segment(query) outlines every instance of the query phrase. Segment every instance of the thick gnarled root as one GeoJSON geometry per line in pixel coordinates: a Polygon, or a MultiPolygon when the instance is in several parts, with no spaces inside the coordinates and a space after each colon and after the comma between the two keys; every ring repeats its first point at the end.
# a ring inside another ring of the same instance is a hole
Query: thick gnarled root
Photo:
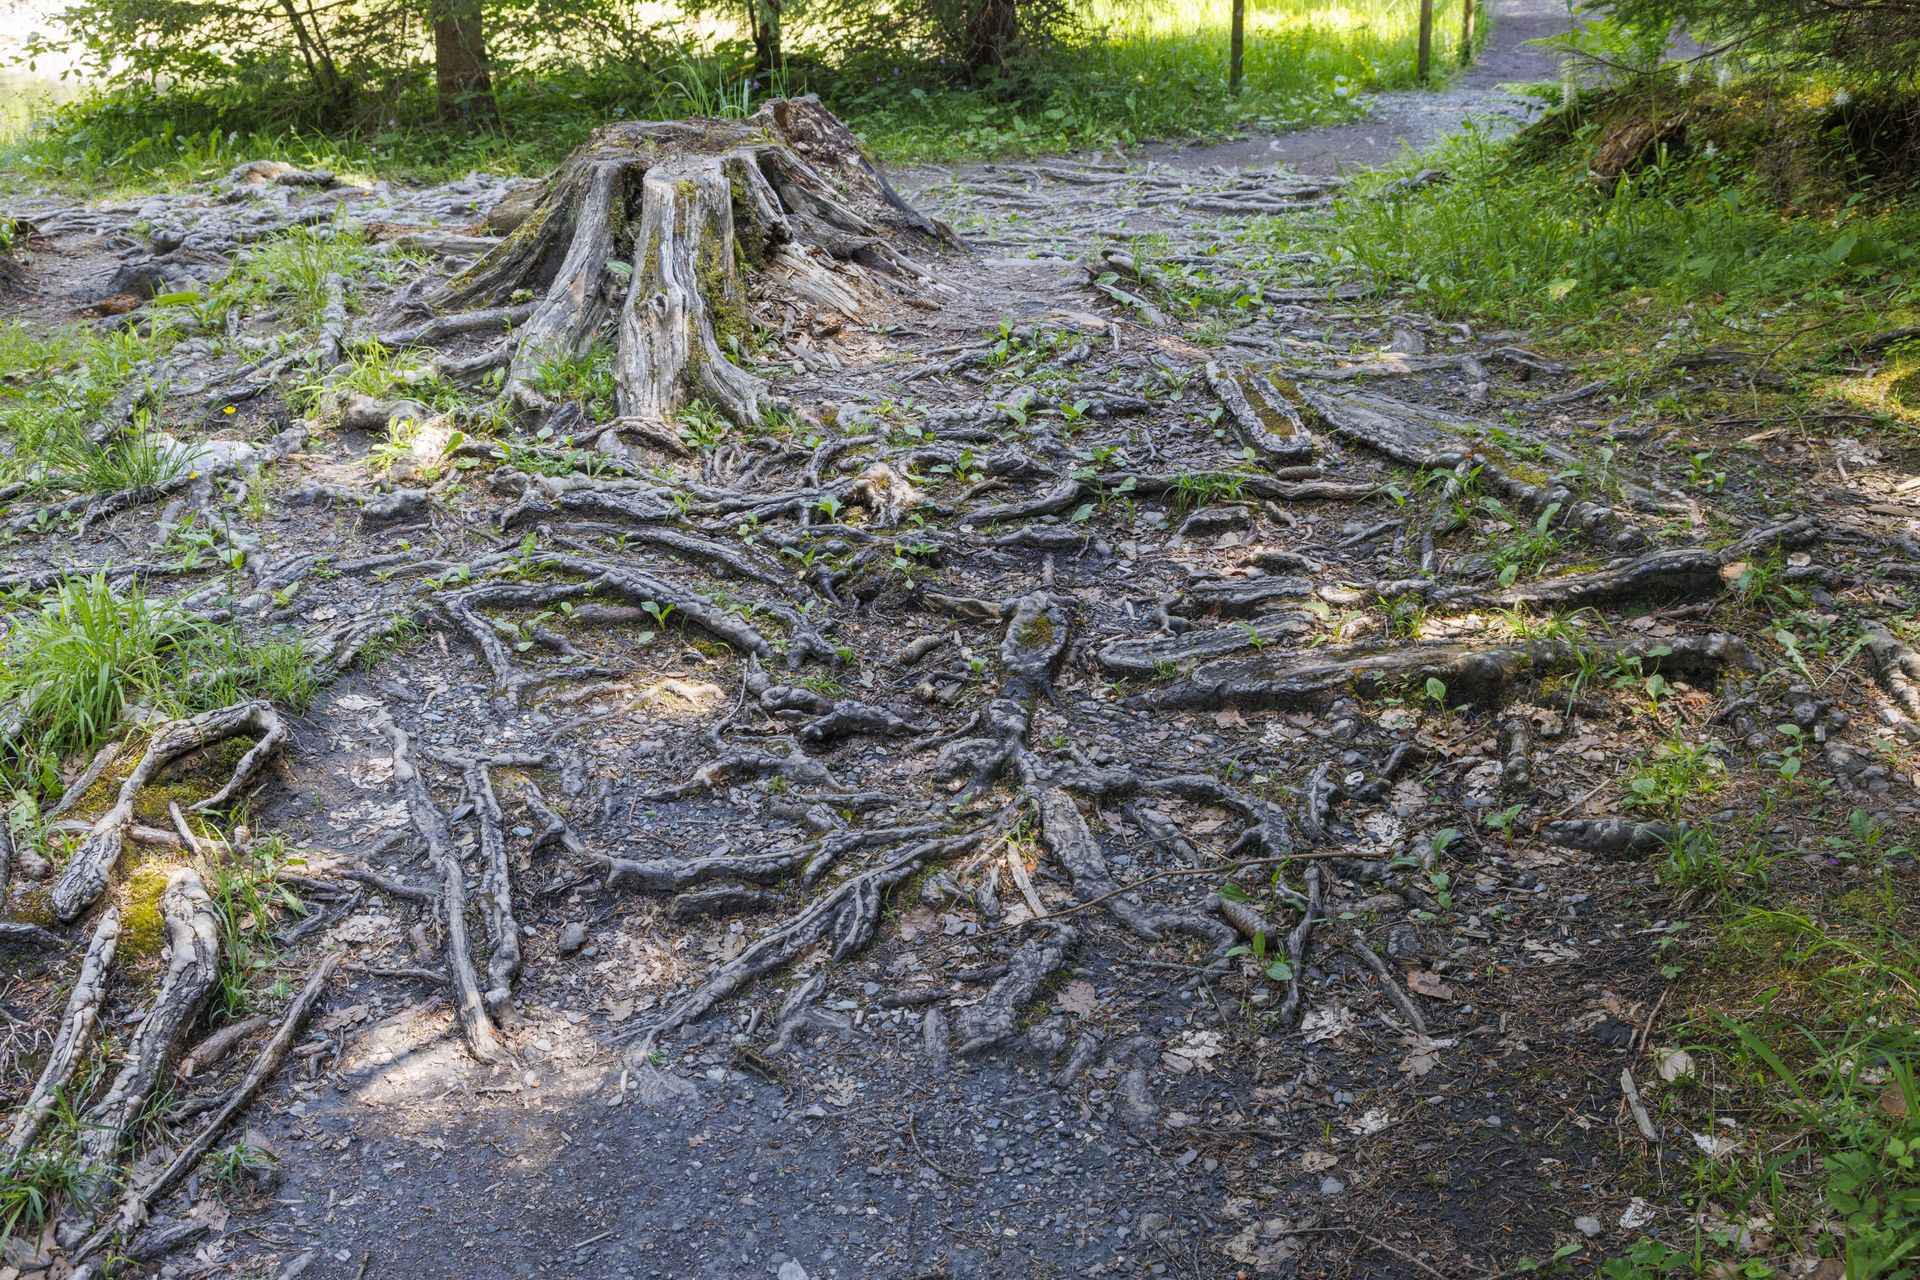
{"type": "Polygon", "coordinates": [[[105,993],[106,983],[120,935],[119,912],[111,906],[102,914],[67,999],[56,1038],[35,1086],[16,1114],[5,1143],[9,1163],[27,1152],[91,1047],[105,993]]]}
{"type": "Polygon", "coordinates": [[[277,711],[266,701],[250,701],[163,725],[119,790],[116,804],[94,823],[51,892],[53,911],[61,921],[72,921],[92,906],[106,887],[130,827],[139,794],[163,768],[191,752],[236,735],[255,734],[258,740],[237,762],[229,779],[218,791],[190,807],[198,813],[223,807],[243,796],[285,741],[288,733],[277,711]]]}
{"type": "Polygon", "coordinates": [[[219,917],[199,874],[183,867],[172,872],[158,904],[170,951],[167,973],[132,1038],[124,1065],[103,1096],[85,1112],[79,1150],[89,1163],[105,1168],[119,1153],[136,1119],[162,1080],[212,990],[219,973],[219,917]]]}
{"type": "Polygon", "coordinates": [[[1619,646],[1598,646],[1582,654],[1567,640],[1544,640],[1509,646],[1481,648],[1452,644],[1405,644],[1391,647],[1351,646],[1310,654],[1263,654],[1208,663],[1166,687],[1135,696],[1134,705],[1178,709],[1259,708],[1309,705],[1348,688],[1367,696],[1399,686],[1418,688],[1431,679],[1446,686],[1446,697],[1457,702],[1495,702],[1519,681],[1573,669],[1582,659],[1618,662],[1632,658],[1646,674],[1657,671],[1715,674],[1727,666],[1745,666],[1753,661],[1741,639],[1725,633],[1662,642],[1638,641],[1619,646]]]}

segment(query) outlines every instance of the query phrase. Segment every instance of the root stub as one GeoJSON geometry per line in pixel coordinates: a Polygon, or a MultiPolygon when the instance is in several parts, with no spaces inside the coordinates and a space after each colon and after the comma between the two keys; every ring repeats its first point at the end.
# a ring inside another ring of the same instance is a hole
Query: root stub
{"type": "Polygon", "coordinates": [[[511,361],[508,389],[520,402],[541,405],[536,376],[545,361],[585,349],[621,293],[616,365],[621,415],[658,422],[696,396],[746,425],[773,403],[765,382],[733,363],[728,354],[751,337],[750,275],[769,287],[770,298],[804,314],[858,311],[889,296],[923,303],[939,287],[896,243],[931,244],[952,234],[906,205],[866,159],[845,127],[812,97],[771,101],[749,119],[622,123],[604,126],[552,176],[526,219],[507,241],[450,283],[437,302],[444,310],[503,306],[521,289],[539,295],[511,361]]]}

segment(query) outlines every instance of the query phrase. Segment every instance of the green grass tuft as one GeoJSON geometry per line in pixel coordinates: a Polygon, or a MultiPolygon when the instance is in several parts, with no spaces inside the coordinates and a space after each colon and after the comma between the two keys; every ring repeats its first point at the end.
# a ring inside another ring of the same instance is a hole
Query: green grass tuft
{"type": "Polygon", "coordinates": [[[91,753],[114,731],[129,701],[169,714],[186,714],[227,704],[248,696],[265,696],[295,708],[304,706],[317,686],[317,674],[305,649],[295,641],[245,637],[238,628],[223,627],[169,611],[133,585],[115,592],[103,576],[69,581],[51,592],[39,609],[14,617],[9,645],[0,656],[0,705],[13,722],[4,740],[0,776],[56,794],[59,762],[71,753],[91,753]]]}

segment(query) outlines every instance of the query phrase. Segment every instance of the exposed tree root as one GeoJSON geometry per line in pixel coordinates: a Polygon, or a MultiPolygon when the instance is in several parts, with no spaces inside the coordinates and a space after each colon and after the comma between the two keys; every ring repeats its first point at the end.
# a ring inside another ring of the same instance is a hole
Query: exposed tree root
{"type": "Polygon", "coordinates": [[[92,1045],[110,967],[118,943],[120,927],[118,910],[110,906],[101,916],[65,1004],[55,1041],[31,1093],[16,1113],[6,1141],[7,1164],[26,1154],[92,1045]]]}
{"type": "Polygon", "coordinates": [[[1242,443],[1259,457],[1273,462],[1296,463],[1309,460],[1316,451],[1316,444],[1293,406],[1272,390],[1272,384],[1264,379],[1254,383],[1264,415],[1250,403],[1239,382],[1212,361],[1203,370],[1209,386],[1219,400],[1242,443]]]}
{"type": "Polygon", "coordinates": [[[1904,644],[1883,627],[1876,625],[1868,628],[1865,645],[1877,682],[1911,727],[1920,727],[1920,654],[1904,644]]]}
{"type": "Polygon", "coordinates": [[[114,1211],[73,1254],[76,1259],[87,1259],[114,1236],[125,1237],[145,1222],[151,1204],[181,1180],[212,1148],[214,1142],[242,1112],[281,1065],[345,953],[337,952],[325,957],[289,1005],[273,1037],[265,1045],[238,1085],[229,1093],[217,1113],[199,1131],[160,1171],[138,1188],[130,1188],[114,1211]]]}
{"type": "Polygon", "coordinates": [[[499,1064],[515,1061],[493,1019],[476,974],[466,920],[467,894],[462,869],[443,816],[418,766],[409,735],[382,712],[380,726],[392,741],[394,775],[414,826],[426,846],[428,859],[439,879],[440,924],[455,1013],[470,1053],[482,1063],[499,1064]]]}
{"type": "MultiPolygon", "coordinates": [[[[1563,485],[1530,482],[1520,477],[1521,468],[1493,444],[1491,430],[1482,424],[1423,411],[1380,396],[1356,394],[1337,395],[1302,386],[1299,394],[1334,434],[1404,464],[1430,470],[1451,470],[1464,465],[1477,469],[1482,486],[1538,516],[1553,508],[1555,524],[1573,528],[1600,545],[1627,547],[1643,542],[1645,535],[1613,509],[1580,497],[1563,485]]],[[[1529,442],[1559,463],[1574,461],[1572,454],[1539,440],[1529,442]]]]}
{"type": "Polygon", "coordinates": [[[711,739],[718,755],[695,771],[687,782],[647,794],[649,800],[664,802],[684,799],[742,779],[769,777],[779,777],[799,787],[822,787],[835,791],[844,790],[824,765],[811,757],[792,739],[767,740],[786,749],[780,753],[748,748],[724,749],[716,735],[711,739]]]}
{"type": "Polygon", "coordinates": [[[466,758],[458,761],[479,830],[479,846],[482,866],[481,905],[489,936],[488,986],[483,994],[488,1010],[497,1021],[511,1013],[512,984],[521,964],[519,929],[512,906],[512,883],[501,813],[485,760],[466,758]]]}
{"type": "Polygon", "coordinates": [[[61,921],[71,921],[90,907],[106,887],[132,820],[136,797],[161,769],[190,752],[243,733],[258,735],[258,741],[241,757],[228,781],[216,793],[190,806],[198,813],[227,806],[243,795],[288,737],[279,714],[266,701],[252,701],[200,714],[190,719],[166,723],[154,736],[141,759],[121,787],[115,805],[95,822],[52,889],[53,912],[61,921]]]}
{"type": "Polygon", "coordinates": [[[325,503],[355,508],[364,519],[379,521],[389,521],[414,518],[426,515],[430,508],[429,493],[423,488],[402,488],[382,493],[329,485],[305,485],[291,496],[294,501],[309,504],[325,503]]]}
{"type": "Polygon", "coordinates": [[[1472,586],[1445,587],[1425,578],[1376,586],[1381,595],[1418,595],[1435,604],[1466,604],[1505,608],[1523,605],[1581,608],[1640,598],[1667,601],[1713,597],[1728,586],[1729,567],[1768,548],[1804,546],[1818,536],[1812,520],[1806,518],[1763,528],[1721,548],[1685,547],[1659,549],[1599,570],[1548,577],[1493,590],[1472,586]]]}
{"type": "Polygon", "coordinates": [[[88,792],[99,778],[118,758],[124,746],[119,740],[103,745],[95,754],[86,768],[63,792],[59,800],[42,811],[42,819],[51,819],[71,808],[77,800],[88,792]]]}
{"type": "Polygon", "coordinates": [[[1050,925],[1050,937],[1030,939],[1009,960],[1006,973],[996,981],[981,1001],[962,1010],[954,1020],[953,1032],[958,1041],[957,1052],[966,1057],[1008,1042],[1018,1033],[1021,1010],[1030,1003],[1046,979],[1065,964],[1078,935],[1065,925],[1050,925]]]}
{"type": "Polygon", "coordinates": [[[1671,846],[1682,834],[1670,824],[1621,818],[1591,818],[1547,822],[1539,828],[1538,834],[1551,843],[1588,852],[1622,856],[1659,852],[1671,846]]]}
{"type": "Polygon", "coordinates": [[[1108,641],[1096,651],[1095,658],[1102,670],[1117,675],[1147,678],[1190,662],[1229,655],[1292,633],[1304,632],[1312,625],[1307,615],[1303,614],[1266,614],[1253,618],[1247,626],[1233,626],[1142,638],[1120,638],[1108,641]]]}
{"type": "MultiPolygon", "coordinates": [[[[1445,684],[1449,703],[1495,702],[1517,682],[1573,668],[1582,656],[1569,641],[1555,639],[1484,649],[1452,644],[1412,643],[1388,647],[1356,646],[1326,649],[1315,655],[1260,654],[1214,661],[1165,687],[1129,698],[1131,705],[1177,709],[1251,708],[1307,705],[1347,688],[1368,696],[1399,686],[1417,689],[1432,678],[1445,684]]],[[[1617,662],[1636,658],[1645,672],[1684,672],[1711,675],[1728,665],[1742,666],[1752,661],[1741,639],[1723,632],[1663,642],[1641,640],[1617,647],[1601,645],[1588,650],[1586,656],[1617,662]]]]}
{"type": "Polygon", "coordinates": [[[198,873],[183,867],[171,872],[158,904],[169,947],[168,969],[128,1046],[126,1062],[103,1096],[86,1111],[79,1143],[81,1154],[93,1165],[105,1167],[118,1155],[133,1125],[156,1088],[162,1084],[167,1069],[211,993],[219,972],[219,918],[198,873]]]}
{"type": "Polygon", "coordinates": [[[637,1042],[627,1055],[629,1063],[646,1063],[659,1040],[687,1025],[745,986],[787,965],[815,943],[829,944],[829,960],[839,962],[864,948],[879,923],[884,895],[931,861],[948,856],[978,841],[973,835],[915,843],[878,866],[849,877],[786,922],[761,935],[738,956],[720,966],[691,991],[642,1028],[637,1042]]]}
{"type": "Polygon", "coordinates": [[[998,694],[965,732],[985,730],[981,736],[960,738],[943,746],[934,765],[936,776],[961,780],[963,793],[971,795],[991,786],[1012,766],[1023,785],[1032,785],[1038,774],[1026,743],[1034,701],[1043,696],[1052,696],[1052,674],[1064,654],[1071,630],[1064,603],[1046,593],[1034,593],[1014,600],[999,650],[1002,681],[998,694]]]}
{"type": "Polygon", "coordinates": [[[1084,902],[1100,899],[1105,907],[1132,932],[1148,942],[1159,941],[1163,929],[1192,933],[1213,943],[1221,953],[1232,944],[1233,930],[1217,921],[1195,912],[1146,908],[1134,894],[1121,892],[1108,870],[1105,858],[1074,801],[1063,790],[1051,789],[1041,794],[1038,801],[1043,841],[1071,877],[1076,896],[1084,902]]]}

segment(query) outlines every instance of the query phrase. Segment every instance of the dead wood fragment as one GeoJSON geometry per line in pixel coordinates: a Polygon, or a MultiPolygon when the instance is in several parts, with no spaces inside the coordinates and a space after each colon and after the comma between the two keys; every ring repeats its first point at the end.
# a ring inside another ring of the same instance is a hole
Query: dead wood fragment
{"type": "Polygon", "coordinates": [[[1421,1036],[1429,1034],[1424,1017],[1395,979],[1386,964],[1365,940],[1356,935],[1350,942],[1350,950],[1373,973],[1390,1000],[1421,1036]]]}
{"type": "Polygon", "coordinates": [[[182,1058],[176,1070],[182,1078],[190,1077],[201,1069],[216,1064],[240,1042],[269,1024],[270,1020],[264,1015],[256,1015],[223,1027],[200,1040],[182,1058]]]}

